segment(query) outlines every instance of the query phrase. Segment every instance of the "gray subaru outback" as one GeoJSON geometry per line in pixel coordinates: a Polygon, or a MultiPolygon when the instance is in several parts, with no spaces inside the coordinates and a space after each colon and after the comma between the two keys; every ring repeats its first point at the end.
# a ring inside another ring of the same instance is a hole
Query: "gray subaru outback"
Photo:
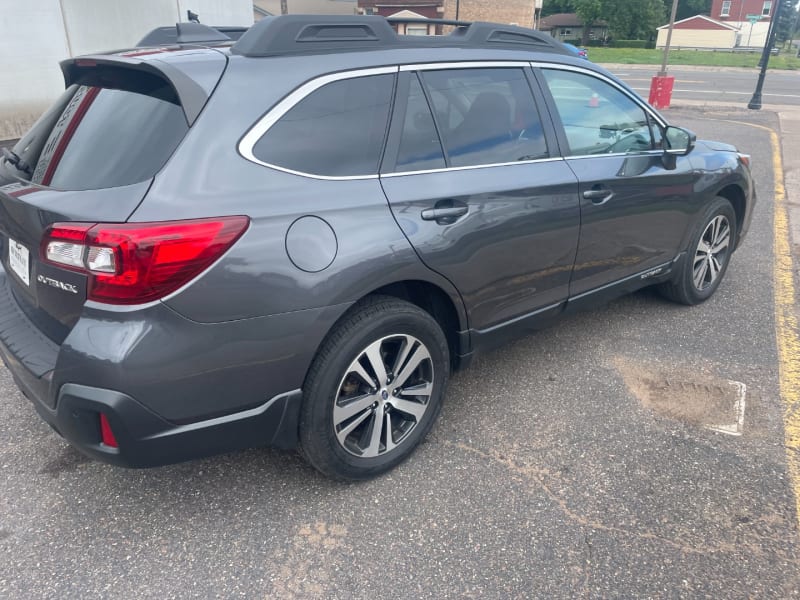
{"type": "Polygon", "coordinates": [[[268,17],[235,41],[202,25],[179,24],[167,44],[63,61],[66,91],[0,162],[0,353],[18,385],[44,420],[73,445],[96,459],[128,467],[156,466],[261,444],[300,449],[312,465],[330,477],[363,480],[393,468],[413,451],[437,420],[451,370],[465,367],[475,354],[565,314],[653,284],[669,298],[691,306],[713,295],[750,224],[755,198],[748,157],[727,144],[702,141],[668,122],[616,77],[571,53],[550,37],[528,29],[489,23],[453,23],[450,35],[401,37],[383,17],[268,17]]]}

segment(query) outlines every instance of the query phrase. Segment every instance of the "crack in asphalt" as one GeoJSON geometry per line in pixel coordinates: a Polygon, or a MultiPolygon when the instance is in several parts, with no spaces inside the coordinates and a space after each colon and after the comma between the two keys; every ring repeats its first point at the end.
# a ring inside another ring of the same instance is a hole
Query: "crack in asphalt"
{"type": "MultiPolygon", "coordinates": [[[[755,555],[765,556],[769,555],[778,556],[787,563],[800,567],[800,558],[790,556],[777,549],[770,553],[766,551],[758,544],[738,544],[719,542],[715,545],[703,546],[691,546],[684,542],[659,535],[651,531],[636,531],[603,523],[586,517],[572,510],[562,498],[548,486],[542,477],[554,475],[548,470],[518,463],[498,453],[480,450],[462,442],[455,442],[442,439],[441,443],[479,456],[486,460],[500,464],[513,473],[535,481],[549,498],[569,520],[580,526],[585,527],[591,530],[623,535],[662,543],[686,554],[705,555],[724,553],[740,553],[743,549],[755,555]]],[[[753,534],[758,541],[766,541],[779,544],[787,540],[753,534]]]]}
{"type": "Polygon", "coordinates": [[[589,599],[590,593],[589,585],[592,573],[593,557],[593,550],[591,542],[589,540],[588,535],[585,530],[583,533],[583,540],[587,548],[587,552],[586,565],[584,571],[585,577],[583,587],[584,596],[589,599]]]}

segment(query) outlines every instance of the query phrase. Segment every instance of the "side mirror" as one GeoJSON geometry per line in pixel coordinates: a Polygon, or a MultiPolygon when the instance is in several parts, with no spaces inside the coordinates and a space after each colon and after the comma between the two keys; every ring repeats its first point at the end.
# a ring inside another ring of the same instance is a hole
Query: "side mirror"
{"type": "Polygon", "coordinates": [[[668,126],[665,131],[664,138],[664,146],[665,154],[676,156],[684,156],[689,154],[695,146],[696,136],[693,132],[682,128],[672,126],[668,126]]]}

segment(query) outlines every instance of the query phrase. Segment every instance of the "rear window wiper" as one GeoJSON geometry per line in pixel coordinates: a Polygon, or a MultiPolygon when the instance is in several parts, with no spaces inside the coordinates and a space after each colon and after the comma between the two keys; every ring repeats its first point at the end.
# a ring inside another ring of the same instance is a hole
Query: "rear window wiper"
{"type": "Polygon", "coordinates": [[[23,161],[21,157],[12,151],[5,147],[2,148],[2,153],[4,160],[13,166],[18,170],[29,176],[32,176],[32,169],[27,163],[23,161]]]}

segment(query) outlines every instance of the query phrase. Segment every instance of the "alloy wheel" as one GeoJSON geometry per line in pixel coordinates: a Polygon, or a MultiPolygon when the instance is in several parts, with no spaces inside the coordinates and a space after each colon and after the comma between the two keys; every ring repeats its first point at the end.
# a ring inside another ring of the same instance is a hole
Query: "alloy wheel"
{"type": "Polygon", "coordinates": [[[428,348],[418,339],[410,335],[399,334],[384,337],[368,345],[348,367],[339,385],[333,411],[333,426],[338,443],[350,454],[365,458],[377,457],[393,450],[402,444],[421,421],[428,409],[433,388],[434,376],[433,362],[428,348]]]}
{"type": "Polygon", "coordinates": [[[728,258],[731,236],[731,228],[728,219],[723,215],[718,215],[711,220],[706,227],[699,241],[694,258],[693,269],[693,281],[695,288],[699,291],[703,291],[716,282],[720,275],[728,258]]]}

